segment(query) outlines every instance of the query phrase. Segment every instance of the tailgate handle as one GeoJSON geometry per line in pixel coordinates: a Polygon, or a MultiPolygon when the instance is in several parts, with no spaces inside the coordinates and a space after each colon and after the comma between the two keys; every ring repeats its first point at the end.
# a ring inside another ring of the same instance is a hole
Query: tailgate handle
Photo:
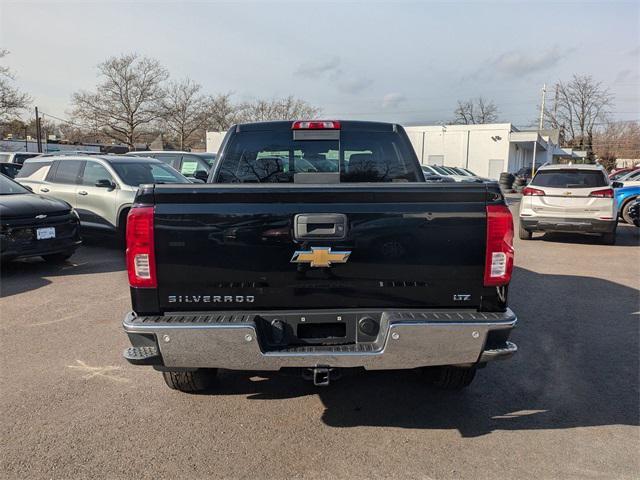
{"type": "Polygon", "coordinates": [[[294,235],[296,239],[304,240],[315,239],[341,239],[346,237],[347,227],[347,219],[345,214],[299,214],[294,217],[294,235]]]}

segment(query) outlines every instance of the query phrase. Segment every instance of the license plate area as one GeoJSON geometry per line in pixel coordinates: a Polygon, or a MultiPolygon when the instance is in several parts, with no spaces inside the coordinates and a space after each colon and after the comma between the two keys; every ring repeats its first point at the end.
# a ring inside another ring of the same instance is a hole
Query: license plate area
{"type": "Polygon", "coordinates": [[[303,314],[264,314],[254,317],[261,345],[267,350],[293,346],[316,345],[346,345],[360,343],[372,343],[377,340],[380,329],[380,314],[356,313],[342,313],[338,312],[324,313],[311,312],[303,314]],[[362,325],[362,319],[366,317],[368,319],[366,324],[362,325]]]}
{"type": "Polygon", "coordinates": [[[301,323],[297,325],[297,339],[306,340],[344,339],[346,336],[346,323],[328,323],[301,323]]]}
{"type": "Polygon", "coordinates": [[[37,240],[41,240],[52,239],[56,237],[56,231],[55,227],[47,227],[43,228],[37,228],[36,231],[36,238],[37,240]]]}

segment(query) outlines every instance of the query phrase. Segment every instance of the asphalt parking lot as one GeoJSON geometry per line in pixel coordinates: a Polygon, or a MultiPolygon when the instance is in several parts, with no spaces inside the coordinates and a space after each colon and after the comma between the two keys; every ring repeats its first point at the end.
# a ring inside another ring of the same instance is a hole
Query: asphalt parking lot
{"type": "Polygon", "coordinates": [[[205,395],[188,395],[167,389],[160,375],[149,368],[129,366],[120,356],[128,342],[119,325],[130,304],[122,251],[110,238],[91,237],[66,266],[54,267],[37,260],[4,265],[2,272],[0,311],[2,434],[2,478],[418,478],[637,478],[640,471],[639,310],[640,251],[638,229],[620,225],[617,246],[605,246],[583,236],[555,235],[524,242],[516,239],[516,269],[510,291],[510,305],[520,318],[513,339],[521,348],[516,357],[481,370],[473,385],[463,393],[443,393],[422,385],[414,372],[368,373],[344,379],[320,390],[296,377],[262,377],[224,371],[216,389],[205,395]]]}

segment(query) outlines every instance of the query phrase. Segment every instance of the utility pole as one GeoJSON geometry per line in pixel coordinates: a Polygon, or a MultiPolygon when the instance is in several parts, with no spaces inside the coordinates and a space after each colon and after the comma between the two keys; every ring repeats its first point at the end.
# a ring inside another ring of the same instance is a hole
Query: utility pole
{"type": "Polygon", "coordinates": [[[28,147],[27,134],[28,126],[25,122],[24,128],[24,132],[25,148],[25,152],[28,152],[28,147]]]}
{"type": "Polygon", "coordinates": [[[543,84],[541,105],[539,123],[539,128],[536,132],[536,137],[533,146],[533,154],[531,172],[531,179],[535,175],[535,171],[537,148],[537,141],[539,134],[540,130],[542,130],[544,125],[544,113],[546,90],[546,84],[547,83],[543,84]]]}
{"type": "Polygon", "coordinates": [[[465,168],[469,169],[469,156],[470,136],[470,131],[471,130],[467,129],[467,136],[466,153],[466,157],[465,168]]]}
{"type": "Polygon", "coordinates": [[[36,128],[37,146],[38,153],[42,153],[42,143],[41,134],[40,119],[38,111],[38,107],[36,105],[35,110],[36,124],[36,128]]]}
{"type": "Polygon", "coordinates": [[[547,83],[543,84],[542,93],[542,97],[540,114],[539,125],[539,130],[542,130],[544,126],[544,110],[545,106],[546,88],[546,84],[547,83]]]}

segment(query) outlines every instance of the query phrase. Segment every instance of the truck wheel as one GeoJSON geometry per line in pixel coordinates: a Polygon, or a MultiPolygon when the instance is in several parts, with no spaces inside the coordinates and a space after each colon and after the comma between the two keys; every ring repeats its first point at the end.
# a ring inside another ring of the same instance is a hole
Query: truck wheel
{"type": "Polygon", "coordinates": [[[601,239],[602,243],[606,245],[615,245],[616,241],[616,230],[612,231],[614,232],[610,232],[602,234],[601,239]]]}
{"type": "Polygon", "coordinates": [[[632,199],[627,200],[622,206],[620,210],[620,214],[623,219],[627,224],[632,225],[634,224],[629,210],[635,198],[630,198],[632,199]]]}
{"type": "Polygon", "coordinates": [[[447,390],[460,390],[470,385],[475,377],[476,369],[475,367],[466,367],[443,366],[439,367],[427,367],[423,369],[423,374],[426,378],[428,382],[439,388],[447,390]]]}
{"type": "Polygon", "coordinates": [[[211,386],[215,378],[218,369],[200,369],[195,371],[168,371],[162,372],[165,382],[169,388],[187,393],[198,393],[204,391],[211,386]]]}
{"type": "Polygon", "coordinates": [[[532,237],[532,231],[525,229],[522,224],[521,222],[519,225],[519,238],[522,240],[530,240],[532,237]]]}
{"type": "Polygon", "coordinates": [[[62,263],[68,259],[72,256],[72,253],[60,253],[56,254],[42,255],[42,257],[46,262],[51,263],[62,263]]]}

